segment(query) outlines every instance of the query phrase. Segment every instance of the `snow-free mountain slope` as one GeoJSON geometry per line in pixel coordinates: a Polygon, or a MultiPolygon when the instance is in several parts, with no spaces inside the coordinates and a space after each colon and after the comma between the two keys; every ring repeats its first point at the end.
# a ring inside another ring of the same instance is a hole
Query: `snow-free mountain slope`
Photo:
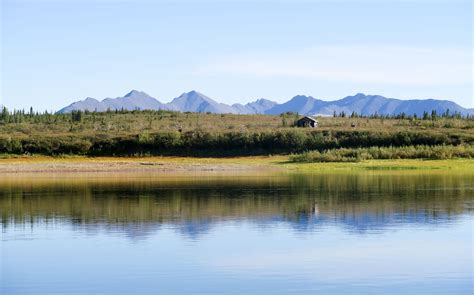
{"type": "Polygon", "coordinates": [[[338,114],[342,112],[349,114],[353,112],[363,115],[370,115],[374,114],[393,115],[404,113],[411,115],[416,114],[420,117],[425,111],[431,113],[432,109],[440,114],[448,110],[452,113],[457,112],[463,115],[474,115],[474,109],[464,108],[451,101],[430,99],[422,100],[417,99],[411,100],[402,100],[376,95],[368,95],[361,93],[333,101],[325,101],[309,96],[299,95],[282,104],[266,99],[261,99],[245,104],[233,104],[232,106],[218,102],[203,94],[193,90],[173,99],[170,103],[162,103],[153,97],[144,92],[133,90],[122,97],[112,98],[107,98],[101,101],[91,98],[76,102],[60,110],[59,113],[65,113],[77,110],[101,111],[122,109],[129,110],[171,110],[185,112],[201,112],[247,114],[268,114],[277,115],[287,112],[294,112],[303,115],[331,115],[335,112],[338,114]]]}
{"type": "Polygon", "coordinates": [[[367,95],[360,93],[353,96],[348,96],[340,100],[329,102],[320,109],[319,113],[324,114],[328,114],[344,112],[349,113],[355,112],[364,115],[381,114],[396,115],[401,113],[412,114],[422,115],[424,111],[430,112],[435,109],[440,114],[449,109],[451,113],[458,112],[465,115],[473,112],[472,110],[463,108],[453,102],[445,100],[435,100],[431,99],[421,100],[403,100],[391,98],[387,98],[379,95],[367,95]]]}
{"type": "Polygon", "coordinates": [[[135,90],[133,90],[127,94],[123,97],[111,98],[107,98],[102,101],[105,107],[113,110],[117,109],[134,110],[136,109],[141,110],[151,110],[166,109],[166,106],[160,102],[156,99],[147,94],[147,93],[135,90]]]}
{"type": "Polygon", "coordinates": [[[189,92],[185,93],[174,99],[167,105],[171,106],[173,109],[185,112],[200,112],[223,113],[237,113],[236,109],[235,109],[230,106],[225,104],[219,103],[208,97],[194,90],[189,92]]]}
{"type": "Polygon", "coordinates": [[[66,113],[71,112],[75,110],[79,110],[86,111],[84,110],[103,112],[101,111],[106,111],[106,107],[99,101],[93,98],[89,97],[84,100],[72,103],[71,105],[65,107],[58,111],[58,113],[66,113]]]}
{"type": "Polygon", "coordinates": [[[112,98],[106,98],[101,101],[90,97],[85,99],[86,100],[76,102],[58,111],[58,113],[66,113],[74,110],[91,111],[105,111],[109,109],[112,110],[157,110],[161,109],[168,110],[170,107],[160,102],[156,99],[144,92],[135,90],[133,90],[122,97],[112,98]]]}
{"type": "Polygon", "coordinates": [[[233,104],[232,107],[237,110],[239,114],[263,114],[268,110],[278,104],[276,102],[265,99],[261,98],[263,99],[258,99],[257,101],[248,103],[244,105],[240,104],[233,104]]]}
{"type": "Polygon", "coordinates": [[[321,100],[316,99],[310,96],[299,95],[294,97],[290,100],[282,104],[278,104],[269,109],[264,113],[276,115],[287,112],[293,112],[301,114],[316,114],[321,107],[324,106],[325,102],[321,100]]]}

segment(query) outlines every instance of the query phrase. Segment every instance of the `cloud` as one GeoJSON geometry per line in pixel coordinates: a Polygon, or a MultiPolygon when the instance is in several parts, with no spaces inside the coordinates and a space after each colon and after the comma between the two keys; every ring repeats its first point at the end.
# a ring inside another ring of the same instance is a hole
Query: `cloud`
{"type": "Polygon", "coordinates": [[[304,49],[297,49],[285,51],[263,52],[230,55],[213,59],[198,67],[197,72],[203,74],[225,74],[247,76],[258,78],[284,77],[314,80],[339,81],[348,82],[405,85],[429,86],[436,85],[461,85],[472,84],[472,65],[471,52],[468,50],[452,48],[434,49],[391,46],[321,46],[304,49]]]}

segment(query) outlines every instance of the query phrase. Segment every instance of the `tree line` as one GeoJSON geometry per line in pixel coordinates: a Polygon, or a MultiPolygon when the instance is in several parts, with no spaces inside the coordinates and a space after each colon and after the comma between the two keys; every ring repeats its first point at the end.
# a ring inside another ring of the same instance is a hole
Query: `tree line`
{"type": "MultiPolygon", "coordinates": [[[[160,110],[126,110],[122,109],[112,110],[109,109],[105,112],[88,111],[74,110],[69,113],[54,113],[46,111],[38,111],[30,107],[29,111],[21,110],[16,110],[10,111],[4,105],[0,114],[0,123],[44,122],[54,123],[63,122],[81,122],[85,115],[91,115],[93,119],[97,116],[105,114],[151,113],[150,114],[177,113],[179,112],[160,110]]],[[[404,112],[397,114],[380,114],[376,113],[369,115],[362,115],[355,112],[349,114],[343,111],[338,113],[334,110],[333,117],[348,118],[390,119],[435,120],[443,118],[460,119],[474,119],[474,115],[463,115],[458,112],[452,112],[448,109],[440,114],[435,110],[429,112],[425,111],[420,117],[416,114],[407,114],[404,112]]],[[[292,125],[292,120],[286,120],[289,118],[297,119],[300,115],[294,112],[281,113],[283,127],[292,125]]]]}
{"type": "Polygon", "coordinates": [[[431,112],[424,111],[422,115],[418,116],[416,113],[410,114],[403,112],[396,114],[380,114],[376,113],[369,115],[363,115],[356,113],[358,112],[353,112],[349,115],[344,111],[337,113],[335,110],[333,113],[333,117],[338,117],[343,118],[347,117],[354,118],[360,118],[383,119],[409,119],[414,120],[418,119],[423,120],[434,120],[442,118],[462,119],[464,118],[469,119],[474,117],[468,114],[464,116],[459,112],[455,111],[456,112],[450,112],[449,108],[440,114],[436,110],[432,110],[431,112]]]}

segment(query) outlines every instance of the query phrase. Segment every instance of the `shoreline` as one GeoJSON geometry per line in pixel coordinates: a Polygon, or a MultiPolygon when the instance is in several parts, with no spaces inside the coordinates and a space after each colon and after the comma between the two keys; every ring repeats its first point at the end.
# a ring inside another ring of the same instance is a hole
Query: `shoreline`
{"type": "Polygon", "coordinates": [[[407,171],[412,170],[416,171],[423,170],[439,170],[474,171],[474,159],[427,160],[417,159],[389,160],[374,160],[346,163],[293,163],[288,161],[288,156],[262,156],[215,158],[178,157],[93,157],[77,156],[65,157],[31,156],[7,157],[0,160],[0,175],[31,174],[41,174],[48,173],[75,175],[73,174],[96,173],[162,173],[189,173],[242,172],[337,172],[362,171],[381,171],[400,170],[407,171]]]}
{"type": "Polygon", "coordinates": [[[38,156],[39,157],[22,157],[16,158],[0,159],[0,174],[35,173],[65,173],[69,174],[82,173],[141,173],[192,172],[217,172],[279,170],[278,165],[273,165],[268,161],[261,161],[263,157],[233,158],[218,159],[214,158],[160,157],[82,157],[78,156],[61,158],[56,157],[38,156]]]}

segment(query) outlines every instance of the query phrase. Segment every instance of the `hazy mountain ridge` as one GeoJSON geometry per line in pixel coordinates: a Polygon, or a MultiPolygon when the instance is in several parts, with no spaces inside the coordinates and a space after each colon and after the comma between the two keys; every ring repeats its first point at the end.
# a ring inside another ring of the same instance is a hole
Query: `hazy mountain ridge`
{"type": "Polygon", "coordinates": [[[225,104],[219,103],[204,95],[194,90],[187,93],[184,93],[180,96],[172,100],[168,105],[172,107],[175,110],[186,112],[200,112],[223,113],[236,113],[236,110],[230,106],[225,104]]]}
{"type": "Polygon", "coordinates": [[[301,114],[306,114],[313,115],[311,114],[322,113],[318,110],[324,105],[325,102],[321,100],[316,99],[311,96],[297,95],[290,100],[284,103],[275,105],[275,106],[265,111],[266,114],[270,114],[277,115],[286,112],[297,112],[301,114]]]}
{"type": "Polygon", "coordinates": [[[362,115],[381,114],[395,115],[401,113],[422,115],[424,111],[429,112],[435,110],[440,114],[448,110],[452,113],[457,112],[463,115],[474,115],[474,109],[464,108],[451,101],[430,99],[421,100],[417,99],[409,100],[403,100],[376,95],[367,95],[360,93],[333,101],[324,101],[310,96],[298,95],[286,102],[280,104],[264,98],[245,104],[237,104],[229,105],[218,102],[194,90],[180,95],[168,103],[163,103],[142,91],[133,90],[122,97],[106,98],[101,101],[89,97],[84,100],[76,102],[59,110],[58,113],[66,113],[75,110],[90,111],[123,110],[171,110],[185,112],[201,112],[247,114],[269,114],[276,115],[286,112],[296,112],[300,114],[311,115],[317,114],[324,115],[331,115],[335,112],[337,113],[344,112],[348,114],[355,112],[362,115]]]}
{"type": "Polygon", "coordinates": [[[238,111],[238,113],[243,114],[263,114],[268,110],[272,108],[277,104],[276,102],[261,98],[254,102],[251,102],[244,105],[237,103],[232,105],[232,107],[238,111]]]}
{"type": "Polygon", "coordinates": [[[163,109],[167,110],[170,109],[167,105],[160,102],[156,99],[147,94],[147,93],[135,90],[133,90],[122,97],[112,98],[106,98],[100,102],[96,99],[88,97],[85,100],[76,102],[58,111],[58,113],[65,113],[70,112],[74,110],[91,111],[106,111],[107,109],[116,110],[124,109],[127,110],[142,110],[149,109],[154,110],[163,109]]]}

